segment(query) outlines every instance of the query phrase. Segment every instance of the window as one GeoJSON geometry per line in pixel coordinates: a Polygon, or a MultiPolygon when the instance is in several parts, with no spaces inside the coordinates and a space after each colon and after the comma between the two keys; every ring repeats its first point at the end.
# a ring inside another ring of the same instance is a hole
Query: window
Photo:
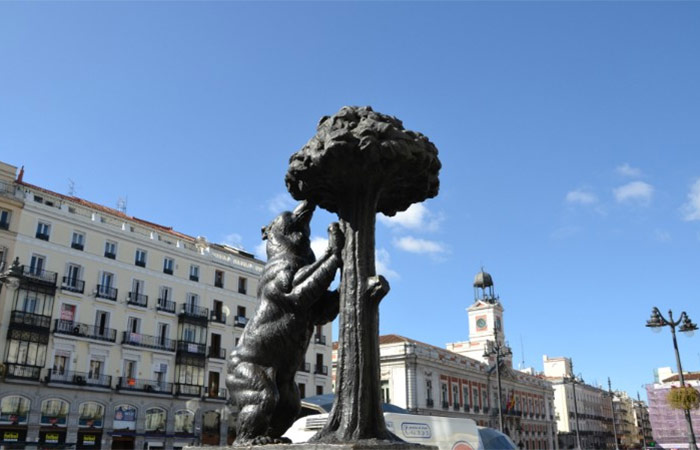
{"type": "Polygon", "coordinates": [[[189,278],[192,281],[199,281],[199,266],[195,265],[190,265],[190,269],[189,278]]]}
{"type": "Polygon", "coordinates": [[[11,395],[2,398],[0,402],[0,423],[5,424],[26,424],[27,422],[30,408],[30,401],[26,398],[15,395],[11,395]]]}
{"type": "Polygon", "coordinates": [[[238,282],[238,292],[241,294],[247,294],[247,279],[243,277],[239,277],[238,282]]]}
{"type": "Polygon", "coordinates": [[[64,375],[68,368],[70,353],[57,351],[54,357],[53,369],[52,370],[52,375],[64,375]]]}
{"type": "Polygon", "coordinates": [[[175,422],[174,433],[194,434],[194,413],[190,411],[186,410],[180,410],[175,413],[175,422]]]}
{"type": "Polygon", "coordinates": [[[60,309],[60,319],[63,321],[72,322],[75,320],[76,312],[76,306],[71,304],[63,303],[60,309]]]}
{"type": "Polygon", "coordinates": [[[316,395],[323,395],[324,393],[324,387],[320,385],[317,385],[316,388],[316,395]]]}
{"type": "Polygon", "coordinates": [[[140,267],[145,267],[146,263],[147,251],[141,249],[137,249],[135,255],[135,265],[139,266],[140,267]]]}
{"type": "Polygon", "coordinates": [[[303,399],[306,397],[305,392],[305,384],[303,383],[298,383],[298,387],[299,393],[300,398],[303,399]]]}
{"type": "Polygon", "coordinates": [[[39,221],[37,225],[36,236],[36,238],[47,241],[49,240],[51,225],[45,222],[39,221]]]}
{"type": "Polygon", "coordinates": [[[96,311],[95,320],[96,331],[100,337],[107,337],[109,330],[108,325],[109,327],[109,312],[97,310],[99,311],[96,311]]]}
{"type": "Polygon", "coordinates": [[[468,385],[463,385],[463,393],[462,391],[463,397],[463,403],[466,411],[467,408],[468,409],[470,403],[469,400],[469,390],[468,385]]]}
{"type": "Polygon", "coordinates": [[[430,401],[432,401],[433,397],[432,388],[432,380],[426,380],[426,399],[430,401]]]}
{"type": "MultiPolygon", "coordinates": [[[[42,367],[45,366],[47,342],[35,342],[31,340],[18,340],[10,338],[8,342],[8,349],[6,362],[14,364],[38,367],[42,367]]],[[[32,339],[36,336],[32,335],[26,336],[30,339],[32,339]]]]}
{"type": "Polygon", "coordinates": [[[41,425],[48,425],[65,426],[70,404],[62,400],[58,399],[49,399],[42,402],[41,409],[41,425]]]}
{"type": "Polygon", "coordinates": [[[69,287],[76,288],[78,287],[78,283],[81,279],[82,268],[79,264],[67,263],[67,276],[64,281],[64,285],[69,287]]]}
{"type": "Polygon", "coordinates": [[[211,313],[211,320],[220,323],[226,323],[226,315],[223,310],[223,302],[219,300],[213,300],[213,309],[211,313]]]}
{"type": "Polygon", "coordinates": [[[124,359],[124,363],[123,365],[124,369],[123,373],[125,378],[129,379],[133,379],[136,378],[137,370],[136,371],[137,365],[137,361],[134,360],[124,359]]]}
{"type": "Polygon", "coordinates": [[[473,387],[472,394],[473,406],[476,411],[478,411],[480,403],[478,387],[473,387]]]}
{"type": "Polygon", "coordinates": [[[82,251],[84,248],[85,234],[81,232],[75,231],[72,233],[71,248],[82,251]]]}
{"type": "Polygon", "coordinates": [[[380,382],[381,396],[381,401],[384,403],[390,403],[390,398],[389,381],[387,380],[381,380],[380,382]]]}
{"type": "Polygon", "coordinates": [[[10,220],[11,216],[11,212],[7,210],[1,209],[0,210],[0,229],[8,230],[9,228],[10,220]]]}
{"type": "Polygon", "coordinates": [[[215,274],[214,283],[215,287],[223,288],[224,286],[224,272],[220,270],[215,270],[215,274]]]}
{"type": "Polygon", "coordinates": [[[141,319],[139,318],[133,317],[129,317],[127,323],[127,331],[132,334],[139,334],[140,332],[140,327],[141,319]]]}
{"type": "Polygon", "coordinates": [[[148,432],[164,433],[166,428],[167,414],[165,410],[160,408],[151,408],[146,410],[145,430],[148,432]]]}
{"type": "Polygon", "coordinates": [[[113,241],[106,241],[105,244],[105,249],[104,256],[111,259],[116,259],[117,243],[113,241]]]}
{"type": "Polygon", "coordinates": [[[448,395],[448,388],[446,383],[441,383],[441,395],[442,407],[445,408],[447,407],[449,402],[448,395]]]}
{"type": "Polygon", "coordinates": [[[166,257],[164,258],[163,267],[163,272],[167,274],[172,275],[174,271],[174,259],[172,258],[166,257]]]}
{"type": "Polygon", "coordinates": [[[88,375],[88,379],[95,380],[99,380],[103,372],[103,361],[98,359],[90,359],[90,365],[88,375]]]}
{"type": "Polygon", "coordinates": [[[452,384],[452,402],[456,409],[457,408],[459,407],[459,388],[457,384],[452,384]]]}
{"type": "Polygon", "coordinates": [[[96,428],[102,428],[104,415],[104,406],[98,403],[92,402],[86,402],[79,405],[79,427],[96,428]]]}
{"type": "Polygon", "coordinates": [[[159,323],[157,328],[158,332],[158,344],[161,346],[166,346],[168,340],[169,332],[169,325],[166,323],[159,323]]]}
{"type": "Polygon", "coordinates": [[[30,273],[39,276],[43,275],[45,264],[45,257],[43,256],[34,254],[31,258],[30,263],[30,273]]]}

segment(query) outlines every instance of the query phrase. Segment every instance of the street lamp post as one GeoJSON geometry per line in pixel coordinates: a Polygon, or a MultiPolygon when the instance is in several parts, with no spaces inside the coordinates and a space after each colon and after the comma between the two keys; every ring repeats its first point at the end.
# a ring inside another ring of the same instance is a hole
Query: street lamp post
{"type": "Polygon", "coordinates": [[[511,350],[507,346],[501,345],[498,339],[498,329],[494,328],[494,332],[495,342],[490,349],[485,350],[483,357],[489,358],[491,356],[495,356],[496,360],[496,365],[495,363],[498,388],[498,396],[497,394],[498,404],[499,430],[502,434],[504,432],[503,421],[502,396],[500,369],[500,365],[503,358],[512,354],[511,350]]]}
{"type": "MultiPolygon", "coordinates": [[[[685,382],[678,347],[676,336],[676,327],[679,326],[678,331],[691,334],[698,329],[697,325],[692,322],[684,310],[677,321],[673,321],[673,315],[671,310],[668,311],[668,319],[662,316],[661,312],[657,307],[653,307],[651,317],[647,322],[646,326],[655,329],[665,326],[669,326],[671,330],[680,383],[681,387],[685,387],[685,382]]],[[[689,450],[697,450],[696,440],[692,425],[691,415],[689,410],[685,408],[684,412],[686,421],[689,444],[689,450]]]]}
{"type": "Polygon", "coordinates": [[[578,382],[573,374],[568,380],[572,385],[573,393],[574,409],[575,421],[576,441],[578,450],[582,450],[580,438],[579,421],[577,405],[576,390],[575,386],[578,382]]]}
{"type": "Polygon", "coordinates": [[[611,408],[613,419],[613,429],[615,445],[615,450],[619,450],[618,443],[616,425],[615,411],[614,408],[613,396],[611,388],[611,381],[609,376],[608,379],[609,392],[610,398],[611,408]]]}

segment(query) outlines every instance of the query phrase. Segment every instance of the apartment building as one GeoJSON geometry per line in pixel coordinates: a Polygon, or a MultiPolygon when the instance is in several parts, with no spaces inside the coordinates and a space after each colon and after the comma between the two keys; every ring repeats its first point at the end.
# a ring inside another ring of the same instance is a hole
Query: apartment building
{"type": "Polygon", "coordinates": [[[587,384],[579,377],[574,375],[571,359],[564,357],[550,357],[543,355],[544,377],[551,383],[554,389],[554,405],[556,412],[559,446],[563,448],[579,448],[578,440],[582,449],[611,449],[615,448],[615,442],[613,430],[613,408],[611,402],[611,396],[605,389],[587,384]]]}
{"type": "MultiPolygon", "coordinates": [[[[242,250],[215,244],[80,198],[60,194],[25,182],[23,170],[0,162],[0,264],[5,275],[0,290],[0,357],[0,444],[8,448],[35,448],[39,446],[64,446],[73,448],[177,448],[192,444],[225,444],[233,439],[231,424],[237,411],[229,412],[226,405],[226,359],[258,305],[256,294],[264,263],[242,250]]],[[[330,361],[331,324],[318,328],[296,378],[303,396],[332,390],[326,361],[330,361]]]]}
{"type": "MultiPolygon", "coordinates": [[[[688,427],[684,411],[672,408],[669,404],[667,399],[669,392],[672,388],[680,386],[680,378],[678,372],[668,367],[663,367],[655,370],[655,378],[654,383],[646,385],[647,397],[649,402],[648,413],[651,426],[654,445],[662,448],[685,449],[692,448],[689,444],[688,427]]],[[[700,390],[700,372],[684,372],[684,379],[685,385],[700,390]]],[[[695,409],[690,411],[693,431],[696,437],[700,435],[700,409],[695,409]]]]}
{"type": "MultiPolygon", "coordinates": [[[[415,414],[474,419],[478,425],[499,429],[498,381],[495,369],[496,359],[492,356],[484,356],[484,350],[491,347],[497,340],[505,346],[505,334],[503,326],[503,306],[493,292],[493,283],[490,275],[482,271],[475,278],[475,299],[469,310],[470,341],[447,345],[447,349],[420,342],[410,338],[393,334],[380,336],[381,393],[384,401],[404,408],[415,414]]],[[[501,407],[505,433],[522,449],[557,449],[552,387],[547,381],[538,376],[513,369],[510,356],[501,360],[500,370],[501,382],[501,407]]]]}

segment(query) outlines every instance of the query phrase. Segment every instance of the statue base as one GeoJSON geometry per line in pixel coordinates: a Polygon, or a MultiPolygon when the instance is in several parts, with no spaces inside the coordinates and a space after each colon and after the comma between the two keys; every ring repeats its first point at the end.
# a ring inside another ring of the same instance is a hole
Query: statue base
{"type": "Polygon", "coordinates": [[[206,446],[196,447],[190,446],[184,447],[184,450],[438,450],[438,446],[431,446],[405,442],[397,443],[382,441],[363,441],[356,443],[328,444],[318,443],[275,444],[262,445],[222,446],[206,446]]]}

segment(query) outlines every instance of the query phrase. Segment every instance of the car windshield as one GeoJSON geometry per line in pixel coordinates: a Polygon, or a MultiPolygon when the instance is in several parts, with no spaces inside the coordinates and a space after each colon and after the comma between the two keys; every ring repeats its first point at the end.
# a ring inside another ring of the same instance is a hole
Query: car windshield
{"type": "Polygon", "coordinates": [[[517,450],[517,448],[507,436],[493,429],[485,428],[480,428],[479,431],[480,439],[485,450],[517,450]]]}

